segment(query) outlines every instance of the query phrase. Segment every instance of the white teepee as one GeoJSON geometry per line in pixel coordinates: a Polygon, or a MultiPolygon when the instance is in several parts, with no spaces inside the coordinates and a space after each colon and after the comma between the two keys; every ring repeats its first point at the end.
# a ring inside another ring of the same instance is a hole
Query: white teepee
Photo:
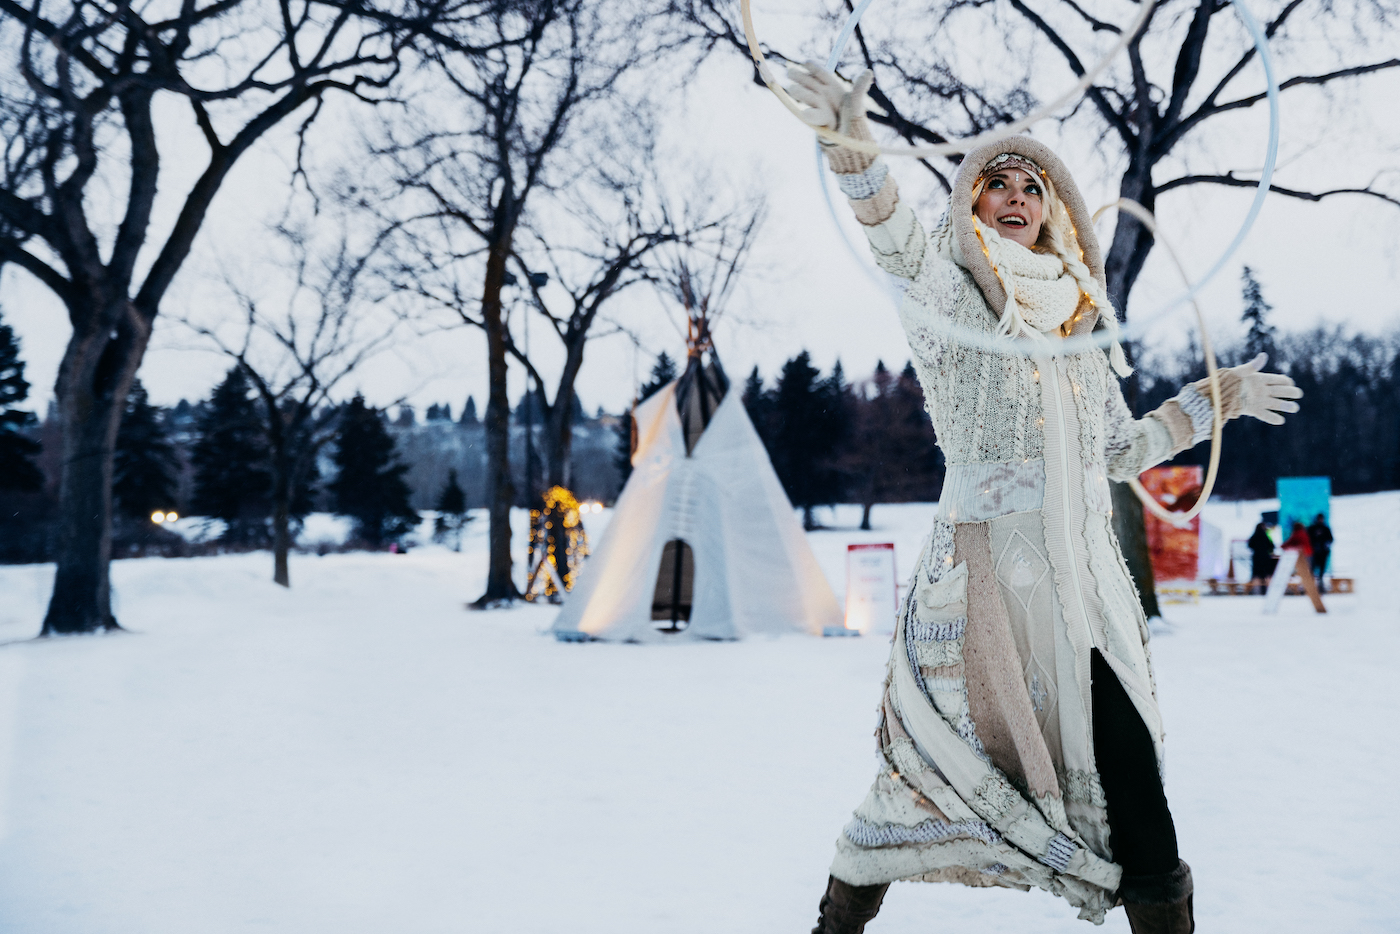
{"type": "Polygon", "coordinates": [[[799,631],[820,635],[824,627],[843,624],[838,602],[820,569],[737,391],[727,391],[727,382],[716,364],[704,368],[694,357],[685,374],[635,409],[637,436],[632,473],[617,502],[609,525],[552,627],[560,639],[589,638],[623,641],[660,641],[677,638],[721,639],[799,631]]]}

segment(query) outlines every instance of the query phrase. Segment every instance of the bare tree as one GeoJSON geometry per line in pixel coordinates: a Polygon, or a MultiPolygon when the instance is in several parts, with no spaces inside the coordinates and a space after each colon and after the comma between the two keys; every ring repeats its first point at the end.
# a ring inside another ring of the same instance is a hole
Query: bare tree
{"type": "MultiPolygon", "coordinates": [[[[181,320],[203,339],[233,360],[247,377],[259,399],[270,459],[274,582],[290,588],[289,554],[293,541],[294,502],[314,479],[318,455],[339,429],[341,407],[334,401],[335,392],[364,362],[393,343],[403,318],[376,296],[363,294],[366,281],[377,281],[369,269],[380,242],[358,251],[352,246],[343,218],[339,238],[323,250],[305,228],[279,224],[273,231],[278,248],[286,253],[289,277],[280,297],[266,302],[245,287],[230,283],[243,312],[241,320],[207,323],[186,317],[181,320]]],[[[258,277],[265,279],[269,266],[262,266],[258,277]]]]}
{"type": "MultiPolygon", "coordinates": [[[[876,80],[870,96],[886,113],[871,116],[910,143],[939,143],[1006,124],[1033,109],[1032,83],[1064,81],[1062,69],[1035,67],[1051,60],[1079,78],[1103,51],[1098,34],[1119,35],[1133,8],[1123,3],[1082,4],[1076,0],[912,0],[869,21],[895,24],[895,33],[864,25],[855,32],[856,68],[873,68],[876,80]]],[[[1266,94],[1239,81],[1258,54],[1225,0],[1158,0],[1144,29],[1127,45],[1127,66],[1107,69],[1065,121],[1089,118],[1108,164],[1120,171],[1118,194],[1156,212],[1158,196],[1202,185],[1257,187],[1249,172],[1221,166],[1198,172],[1180,169],[1211,142],[1235,129],[1227,117],[1243,115],[1265,102],[1266,94]]],[[[1378,37],[1390,37],[1400,6],[1393,0],[1274,0],[1263,28],[1283,72],[1279,85],[1284,94],[1299,88],[1333,88],[1400,66],[1400,59],[1378,37]]],[[[1120,213],[1105,260],[1109,298],[1123,310],[1155,242],[1151,231],[1133,216],[1120,213]]],[[[1140,506],[1126,484],[1114,484],[1114,525],[1149,616],[1158,614],[1140,506]]],[[[710,43],[749,55],[732,0],[674,0],[675,8],[710,43]]],[[[1400,206],[1400,194],[1377,187],[1373,181],[1314,190],[1272,184],[1273,194],[1311,201],[1349,193],[1400,206]]],[[[1347,173],[1374,180],[1382,167],[1361,165],[1354,157],[1345,164],[1347,173]]],[[[947,193],[950,189],[948,169],[926,159],[923,164],[947,193]]],[[[828,8],[828,17],[841,18],[853,7],[848,0],[828,8]]],[[[1136,404],[1136,381],[1128,382],[1129,403],[1136,404]]]]}
{"type": "Polygon", "coordinates": [[[328,91],[374,102],[396,80],[408,44],[432,29],[462,26],[479,13],[469,0],[454,8],[448,0],[289,0],[276,4],[254,0],[182,0],[162,19],[156,7],[98,0],[60,0],[50,6],[0,0],[0,46],[11,63],[0,78],[0,119],[4,156],[0,192],[0,264],[13,263],[37,279],[63,303],[73,330],[56,382],[63,441],[56,576],[43,633],[89,632],[118,626],[110,608],[111,488],[113,447],[119,419],[165,294],[187,257],[216,195],[236,162],[273,127],[300,113],[302,142],[328,91]],[[164,230],[154,216],[164,154],[156,117],[162,98],[184,101],[208,151],[194,186],[175,205],[174,222],[164,230]]]}
{"type": "MultiPolygon", "coordinates": [[[[593,157],[574,148],[598,142],[593,132],[604,108],[617,106],[622,80],[667,49],[666,21],[656,17],[658,4],[607,5],[585,0],[540,0],[506,7],[481,22],[479,46],[513,35],[526,35],[526,41],[483,55],[464,55],[442,48],[433,59],[446,87],[434,96],[431,113],[418,113],[418,125],[429,128],[413,135],[392,127],[378,150],[395,168],[396,209],[418,244],[430,243],[437,268],[468,263],[455,282],[476,280],[476,291],[454,284],[447,303],[472,310],[487,340],[489,392],[485,416],[489,501],[489,569],[486,590],[475,605],[487,608],[520,596],[511,576],[509,511],[515,497],[509,462],[509,405],[506,371],[513,348],[502,294],[529,206],[570,182],[593,157]]],[[[632,264],[624,257],[619,275],[632,264]]]]}
{"type": "MultiPolygon", "coordinates": [[[[689,322],[702,321],[707,334],[720,318],[734,293],[766,213],[762,197],[752,196],[727,211],[713,221],[689,225],[685,235],[659,251],[654,277],[659,293],[677,303],[689,322]]],[[[693,203],[684,207],[687,216],[704,211],[710,204],[701,198],[698,207],[693,203]]],[[[696,187],[707,189],[710,185],[704,184],[696,187]]]]}
{"type": "MultiPolygon", "coordinates": [[[[604,305],[635,283],[650,282],[678,301],[683,309],[703,317],[708,308],[718,309],[733,288],[762,216],[762,199],[753,198],[729,204],[712,194],[669,197],[647,149],[636,173],[603,174],[597,195],[613,202],[611,213],[575,202],[574,216],[582,219],[592,242],[570,247],[554,247],[544,234],[532,229],[525,249],[515,254],[530,292],[531,306],[541,314],[566,351],[552,401],[544,399],[546,380],[509,331],[511,355],[524,367],[537,388],[544,421],[545,486],[573,486],[570,474],[575,387],[589,340],[629,331],[617,316],[603,317],[604,305]],[[548,300],[539,275],[529,273],[525,266],[527,256],[544,258],[565,300],[558,303],[548,300]]],[[[693,192],[713,190],[708,183],[693,178],[686,187],[693,192]]]]}

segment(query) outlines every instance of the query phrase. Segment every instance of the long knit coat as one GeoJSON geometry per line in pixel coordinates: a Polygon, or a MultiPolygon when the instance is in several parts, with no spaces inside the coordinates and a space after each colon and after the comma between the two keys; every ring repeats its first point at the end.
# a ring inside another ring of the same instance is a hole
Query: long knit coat
{"type": "MultiPolygon", "coordinates": [[[[1142,420],[1133,420],[1103,350],[1058,355],[1051,344],[1035,358],[991,352],[961,342],[950,325],[994,335],[1004,294],[979,253],[936,241],[970,229],[970,193],[979,169],[1000,152],[1022,152],[1045,169],[1075,221],[1087,264],[1102,281],[1099,253],[1079,193],[1057,156],[1029,139],[1015,137],[968,155],[944,226],[930,239],[885,183],[874,197],[854,202],[878,260],[903,289],[901,316],[947,468],[938,517],[917,562],[899,614],[882,702],[878,738],[881,768],[871,789],[838,840],[832,875],[856,886],[898,880],[954,881],[976,886],[1039,887],[1061,895],[1100,924],[1122,876],[1110,850],[1104,796],[1094,761],[1089,653],[1096,647],[1116,673],[1152,735],[1161,762],[1163,735],[1142,608],[1111,527],[1110,480],[1126,480],[1194,443],[1201,431],[1175,400],[1142,420]]],[[[1093,309],[1084,304],[1074,334],[1087,333],[1095,324],[1093,309]]]]}

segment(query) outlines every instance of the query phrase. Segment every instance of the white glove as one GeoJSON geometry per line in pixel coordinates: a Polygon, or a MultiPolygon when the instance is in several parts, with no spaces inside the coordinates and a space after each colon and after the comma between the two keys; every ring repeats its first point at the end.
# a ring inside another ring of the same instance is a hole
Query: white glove
{"type": "MultiPolygon", "coordinates": [[[[793,98],[810,108],[799,115],[811,126],[831,129],[853,139],[873,140],[866,112],[875,108],[867,95],[873,83],[873,72],[867,68],[851,85],[815,61],[808,61],[802,66],[789,66],[788,78],[795,83],[788,89],[793,98]]],[[[833,170],[840,174],[861,173],[874,162],[876,155],[840,146],[823,138],[819,140],[825,148],[833,170]]]]}
{"type": "Polygon", "coordinates": [[[865,113],[870,110],[878,110],[866,95],[873,83],[873,72],[868,69],[861,73],[852,85],[814,61],[808,61],[802,66],[788,66],[788,78],[795,83],[788,88],[793,98],[810,107],[799,116],[811,126],[828,128],[846,135],[866,122],[865,113]]]}
{"type": "MultiPolygon", "coordinates": [[[[1247,363],[1218,371],[1221,394],[1222,416],[1228,420],[1245,414],[1273,425],[1284,424],[1283,413],[1297,413],[1301,407],[1294,401],[1304,395],[1291,378],[1281,374],[1261,372],[1269,356],[1261,352],[1257,357],[1247,363]]],[[[1208,378],[1191,384],[1196,392],[1206,400],[1210,399],[1210,382],[1208,378]]]]}
{"type": "Polygon", "coordinates": [[[1297,413],[1301,407],[1291,400],[1302,398],[1303,394],[1291,378],[1281,374],[1261,372],[1269,356],[1261,352],[1256,358],[1245,364],[1230,368],[1230,372],[1238,374],[1240,380],[1239,399],[1239,414],[1250,416],[1270,424],[1279,425],[1284,423],[1283,413],[1297,413]]]}

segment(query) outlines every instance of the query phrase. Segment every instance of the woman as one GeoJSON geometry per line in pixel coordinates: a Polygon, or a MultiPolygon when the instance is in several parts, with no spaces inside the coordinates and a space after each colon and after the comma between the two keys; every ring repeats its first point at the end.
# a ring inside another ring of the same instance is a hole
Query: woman
{"type": "MultiPolygon", "coordinates": [[[[882,767],[870,792],[842,832],[815,934],[858,934],[874,916],[890,881],[953,881],[976,886],[1039,887],[1063,896],[1096,924],[1121,899],[1136,933],[1193,931],[1190,871],[1180,857],[1161,781],[1162,732],[1141,607],[1112,532],[1109,480],[1125,480],[1210,436],[1212,414],[1205,382],[1194,384],[1144,419],[1133,420],[1114,376],[1130,372],[1116,341],[1117,323],[1105,295],[1101,256],[1083,200],[1065,167],[1045,145],[1017,136],[969,153],[961,165],[945,220],[928,235],[905,204],[881,160],[847,147],[827,146],[825,151],[882,268],[893,275],[904,296],[900,312],[947,468],[939,512],[901,608],[877,732],[882,767]],[[1016,338],[1033,356],[991,352],[958,340],[956,330],[1016,338]],[[1110,350],[1056,354],[1059,340],[1106,331],[1110,350]]],[[[852,87],[811,63],[789,73],[811,123],[870,140],[866,117],[869,71],[852,87]]],[[[1301,394],[1287,378],[1258,372],[1263,359],[1219,373],[1225,418],[1246,414],[1279,424],[1301,394]]]]}

